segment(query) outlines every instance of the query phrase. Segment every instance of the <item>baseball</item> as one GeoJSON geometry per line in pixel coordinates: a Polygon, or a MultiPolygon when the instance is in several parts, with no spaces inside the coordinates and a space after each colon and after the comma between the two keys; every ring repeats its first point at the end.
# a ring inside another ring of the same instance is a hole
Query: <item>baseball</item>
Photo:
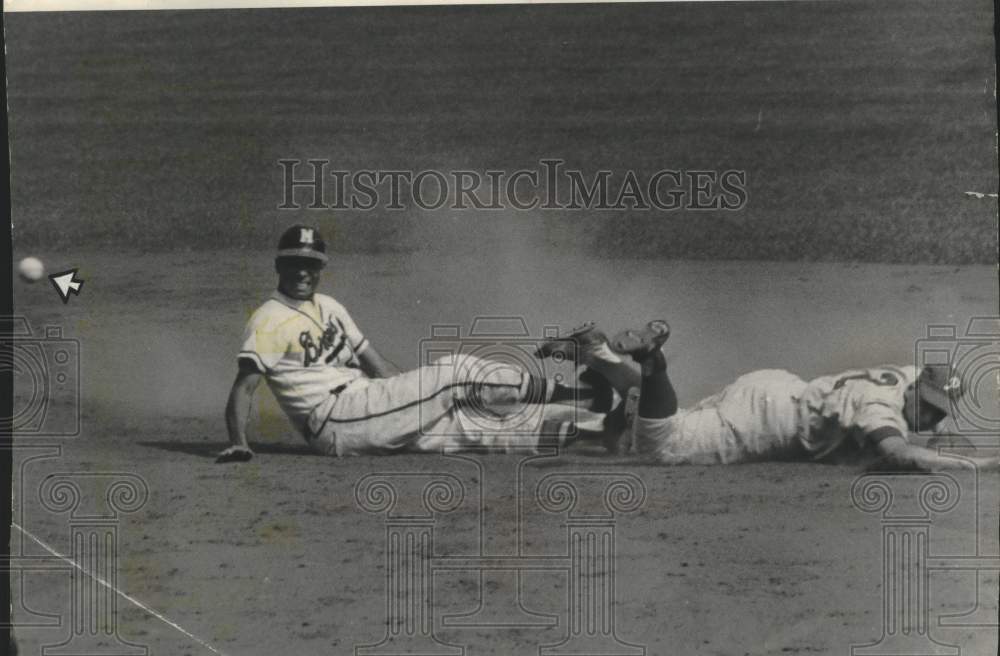
{"type": "Polygon", "coordinates": [[[21,260],[18,265],[18,273],[22,280],[33,283],[38,281],[43,277],[45,269],[43,263],[38,258],[32,257],[26,257],[21,260]]]}

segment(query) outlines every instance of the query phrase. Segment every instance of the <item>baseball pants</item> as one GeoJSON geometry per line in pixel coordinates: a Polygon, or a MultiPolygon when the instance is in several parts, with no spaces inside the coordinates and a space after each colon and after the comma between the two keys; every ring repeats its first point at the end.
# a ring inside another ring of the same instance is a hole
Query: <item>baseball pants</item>
{"type": "Polygon", "coordinates": [[[690,409],[682,409],[670,417],[655,419],[636,417],[634,429],[635,448],[638,452],[652,457],[665,464],[725,464],[777,458],[791,455],[800,449],[798,439],[802,423],[799,399],[807,384],[799,378],[784,370],[760,370],[742,376],[719,393],[703,400],[690,409]]]}
{"type": "Polygon", "coordinates": [[[529,374],[509,364],[463,355],[445,357],[420,368],[385,379],[358,379],[317,407],[309,419],[309,444],[323,454],[341,456],[406,452],[452,452],[471,448],[502,452],[538,447],[543,437],[559,438],[560,431],[567,430],[564,424],[565,406],[523,402],[529,394],[529,374]]]}

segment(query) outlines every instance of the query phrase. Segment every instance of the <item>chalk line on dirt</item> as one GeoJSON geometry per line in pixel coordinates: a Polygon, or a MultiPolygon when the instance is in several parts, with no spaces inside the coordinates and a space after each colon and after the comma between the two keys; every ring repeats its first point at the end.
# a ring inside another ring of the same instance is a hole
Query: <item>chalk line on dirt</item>
{"type": "Polygon", "coordinates": [[[102,578],[88,571],[67,556],[61,554],[15,522],[11,525],[36,543],[52,555],[68,563],[101,585],[111,590],[134,605],[178,631],[215,654],[222,656],[228,655],[185,629],[162,614],[153,609],[134,597],[120,590],[102,578]]]}

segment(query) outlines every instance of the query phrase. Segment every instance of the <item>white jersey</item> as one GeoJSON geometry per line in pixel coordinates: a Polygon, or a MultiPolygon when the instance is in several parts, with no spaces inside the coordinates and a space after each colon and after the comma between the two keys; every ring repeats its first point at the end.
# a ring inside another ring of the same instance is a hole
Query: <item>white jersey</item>
{"type": "Polygon", "coordinates": [[[814,459],[825,458],[842,447],[864,448],[866,436],[879,429],[892,428],[905,438],[909,429],[903,414],[904,392],[917,379],[917,369],[912,366],[883,366],[864,370],[852,370],[836,375],[817,378],[808,384],[801,398],[804,429],[800,442],[814,459]]]}
{"type": "Polygon", "coordinates": [[[915,367],[884,366],[865,370],[853,370],[807,382],[784,370],[760,370],[742,376],[720,392],[670,417],[653,419],[637,417],[635,427],[636,449],[650,453],[666,464],[705,464],[737,462],[805,455],[813,459],[833,459],[863,450],[868,435],[880,429],[893,429],[905,437],[908,431],[903,412],[905,390],[918,377],[915,367]]]}
{"type": "Polygon", "coordinates": [[[369,344],[344,307],[331,297],[317,293],[308,301],[295,300],[276,290],[271,298],[254,312],[247,324],[238,358],[248,360],[264,375],[273,394],[293,425],[305,435],[308,417],[316,407],[328,399],[333,391],[363,376],[357,357],[369,344]]]}

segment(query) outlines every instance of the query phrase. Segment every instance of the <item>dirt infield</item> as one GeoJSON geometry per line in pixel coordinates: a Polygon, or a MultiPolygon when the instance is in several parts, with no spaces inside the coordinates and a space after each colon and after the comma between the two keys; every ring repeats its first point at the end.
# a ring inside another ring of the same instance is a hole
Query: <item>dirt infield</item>
{"type": "MultiPolygon", "coordinates": [[[[519,344],[590,319],[612,331],[662,316],[670,321],[669,367],[684,406],[756,368],[786,368],[806,378],[866,365],[912,363],[929,326],[950,327],[961,341],[972,317],[997,314],[996,243],[996,110],[992,4],[985,0],[873,2],[771,2],[314,10],[106,12],[6,16],[14,236],[16,256],[37,255],[52,272],[79,266],[83,292],[63,306],[48,283],[15,285],[15,309],[34,329],[22,354],[68,358],[35,379],[28,359],[15,373],[19,407],[34,407],[39,379],[58,382],[37,420],[80,423],[80,434],[60,440],[19,435],[15,459],[14,615],[23,654],[53,653],[252,656],[354,654],[391,632],[436,641],[422,656],[534,654],[567,638],[607,638],[615,655],[849,654],[852,647],[892,637],[912,640],[899,654],[917,655],[930,639],[976,656],[997,653],[998,476],[861,476],[868,462],[665,468],[579,446],[562,454],[331,459],[312,455],[262,388],[252,420],[253,462],[219,467],[212,458],[227,442],[223,414],[244,322],[275,285],[271,247],[284,227],[299,221],[319,224],[334,255],[320,288],[343,302],[379,351],[404,369],[415,367],[438,326],[470,328],[483,317],[523,320],[519,344]],[[557,157],[590,179],[603,169],[645,177],[666,169],[746,172],[747,203],[737,211],[529,210],[277,210],[284,197],[279,159],[329,158],[331,169],[517,171],[557,157]],[[419,591],[407,607],[390,591],[411,561],[398,556],[402,548],[427,548],[401,586],[419,591]],[[932,569],[896,581],[882,576],[912,562],[932,569]],[[414,624],[387,624],[387,614],[406,608],[414,624]],[[605,550],[602,564],[578,556],[583,549],[605,550]],[[106,583],[74,573],[74,562],[106,583]]],[[[545,655],[588,653],[572,645],[545,655]]]]}
{"type": "MultiPolygon", "coordinates": [[[[211,457],[226,441],[222,413],[242,323],[273,286],[270,253],[221,252],[146,256],[79,255],[84,292],[64,307],[44,285],[16,286],[16,307],[36,330],[60,324],[64,338],[80,339],[83,434],[66,440],[22,444],[15,454],[15,521],[59,554],[73,553],[69,532],[100,499],[97,479],[79,479],[84,505],[76,512],[43,507],[50,474],[111,473],[136,475],[148,488],[148,501],[118,519],[117,587],[175,624],[175,628],[118,598],[118,633],[155,654],[213,654],[201,641],[224,654],[352,654],[355,645],[378,642],[385,633],[385,517],[359,509],[354,485],[371,472],[452,473],[466,492],[456,510],[439,515],[434,554],[454,556],[517,549],[529,556],[566,554],[566,515],[544,511],[534,493],[544,476],[588,473],[637,476],[647,495],[641,509],[617,516],[615,633],[622,641],[647,646],[647,654],[847,653],[851,645],[877,641],[882,634],[882,516],[858,510],[850,495],[861,465],[762,464],[719,468],[663,468],[576,448],[567,454],[524,462],[520,490],[513,483],[521,458],[512,456],[469,459],[416,456],[335,460],[310,455],[263,391],[253,428],[260,456],[250,464],[217,467],[211,457]]],[[[417,364],[419,343],[436,323],[467,326],[479,314],[523,316],[531,331],[593,318],[610,328],[663,315],[672,321],[671,370],[684,404],[755,368],[784,366],[806,377],[857,365],[912,361],[915,343],[932,323],[965,325],[969,317],[990,312],[998,290],[991,268],[664,262],[549,257],[516,268],[485,258],[446,261],[385,255],[336,257],[320,287],[345,303],[374,344],[404,368],[417,364]]],[[[474,570],[435,573],[435,637],[468,647],[468,654],[537,653],[537,645],[557,643],[567,634],[567,574],[556,570],[524,574],[520,597],[527,611],[559,618],[550,628],[441,627],[442,615],[474,612],[481,589],[499,598],[514,593],[514,578],[489,577],[481,583],[474,570]]],[[[934,515],[930,527],[929,553],[942,556],[997,554],[997,478],[954,477],[962,496],[951,510],[934,515]]],[[[996,627],[940,626],[942,615],[959,615],[976,609],[976,572],[948,570],[929,574],[930,635],[969,654],[996,654],[996,627]]],[[[68,617],[69,575],[63,570],[26,573],[16,586],[15,622],[24,625],[68,617]]],[[[19,629],[24,654],[68,637],[70,625],[19,629]]],[[[997,573],[981,574],[983,615],[996,621],[997,573]]],[[[925,476],[900,481],[895,502],[912,510],[925,476]]],[[[47,555],[36,542],[15,532],[15,555],[47,555]]],[[[63,255],[41,254],[56,271],[63,255]]]]}

